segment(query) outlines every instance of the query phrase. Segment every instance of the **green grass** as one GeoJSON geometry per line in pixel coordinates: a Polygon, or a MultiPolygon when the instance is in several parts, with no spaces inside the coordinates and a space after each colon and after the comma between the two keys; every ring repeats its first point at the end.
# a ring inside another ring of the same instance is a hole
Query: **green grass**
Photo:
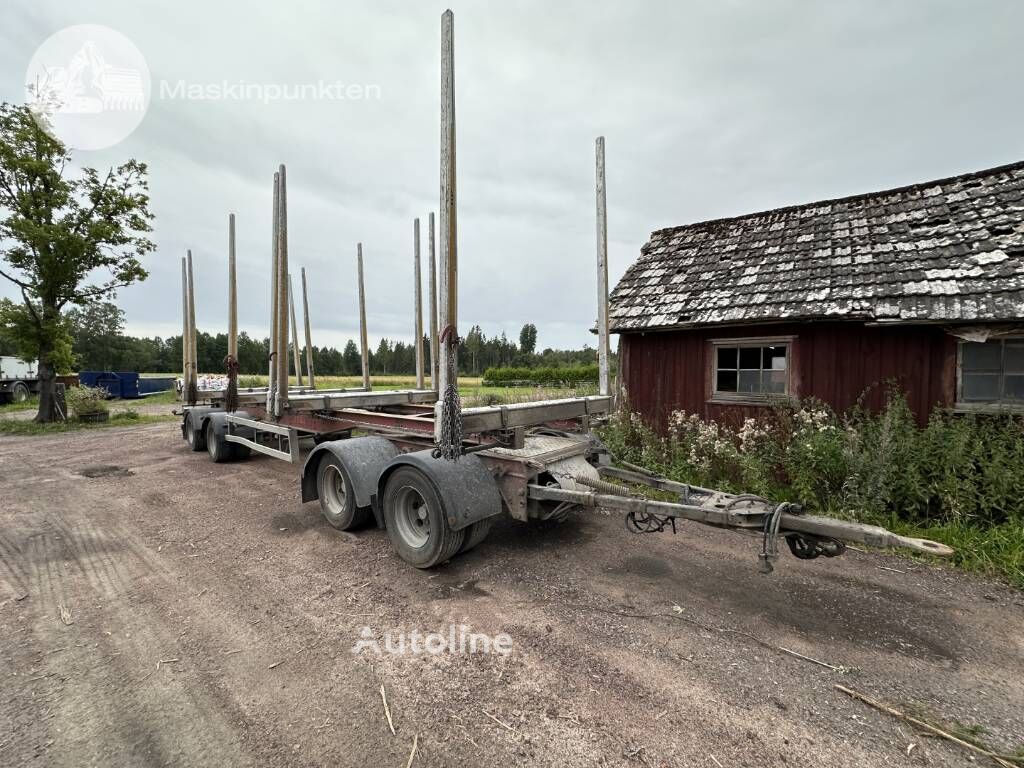
{"type": "Polygon", "coordinates": [[[131,426],[178,420],[174,415],[142,415],[132,410],[124,410],[111,413],[109,421],[101,423],[84,423],[74,420],[41,424],[28,420],[0,419],[0,435],[43,435],[122,426],[131,426]]]}
{"type": "Polygon", "coordinates": [[[21,403],[8,403],[0,404],[0,414],[16,412],[37,409],[38,407],[38,397],[31,397],[21,403]]]}
{"type": "MultiPolygon", "coordinates": [[[[1024,525],[1014,521],[986,528],[956,523],[939,523],[930,525],[910,522],[892,516],[874,521],[901,535],[934,540],[952,547],[955,551],[953,562],[959,568],[1003,579],[1024,590],[1024,525]]],[[[933,558],[922,554],[925,559],[942,562],[946,558],[933,558]]]]}

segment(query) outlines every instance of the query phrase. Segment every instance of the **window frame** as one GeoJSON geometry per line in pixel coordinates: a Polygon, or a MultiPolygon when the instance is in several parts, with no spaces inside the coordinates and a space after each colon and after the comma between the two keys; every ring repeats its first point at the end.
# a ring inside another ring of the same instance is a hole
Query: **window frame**
{"type": "Polygon", "coordinates": [[[730,404],[766,405],[775,402],[795,400],[793,370],[795,341],[797,337],[793,335],[721,338],[709,339],[711,353],[709,360],[708,373],[709,403],[730,404]],[[781,393],[764,393],[719,391],[717,387],[718,371],[718,350],[722,347],[770,347],[784,346],[786,350],[786,362],[785,391],[781,393]]]}
{"type": "Polygon", "coordinates": [[[1002,395],[1002,389],[1006,375],[1005,368],[1005,342],[1013,342],[1024,345],[1024,335],[1017,334],[990,339],[985,342],[974,342],[967,339],[958,339],[956,353],[956,373],[954,410],[959,412],[1024,413],[1024,399],[1005,399],[1002,395]],[[964,400],[964,375],[963,360],[965,345],[970,344],[985,344],[993,341],[1000,343],[1001,353],[999,376],[1001,391],[999,399],[990,401],[964,400]]]}

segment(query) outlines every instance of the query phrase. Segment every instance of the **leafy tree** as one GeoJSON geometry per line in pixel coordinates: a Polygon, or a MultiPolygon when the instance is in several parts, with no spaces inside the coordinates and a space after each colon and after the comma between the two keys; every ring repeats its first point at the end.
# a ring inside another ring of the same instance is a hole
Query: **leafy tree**
{"type": "Polygon", "coordinates": [[[527,323],[522,328],[519,337],[520,345],[520,349],[523,354],[528,356],[533,354],[536,348],[537,334],[537,329],[535,325],[531,323],[527,323]]]}
{"type": "Polygon", "coordinates": [[[49,422],[56,417],[54,397],[56,371],[70,360],[70,337],[63,311],[68,305],[84,307],[92,302],[112,297],[118,289],[148,276],[139,259],[156,248],[147,235],[151,231],[146,164],[131,160],[103,174],[84,166],[74,178],[64,175],[72,160],[68,148],[41,128],[28,108],[0,102],[0,265],[0,274],[19,288],[21,304],[6,303],[2,311],[3,326],[21,352],[37,358],[41,389],[37,422],[49,422]]]}
{"type": "Polygon", "coordinates": [[[66,314],[70,332],[73,338],[73,352],[78,361],[78,367],[83,370],[103,370],[124,369],[118,365],[120,354],[125,347],[144,340],[123,339],[124,321],[124,312],[113,303],[105,301],[96,301],[81,307],[73,307],[66,314]]]}

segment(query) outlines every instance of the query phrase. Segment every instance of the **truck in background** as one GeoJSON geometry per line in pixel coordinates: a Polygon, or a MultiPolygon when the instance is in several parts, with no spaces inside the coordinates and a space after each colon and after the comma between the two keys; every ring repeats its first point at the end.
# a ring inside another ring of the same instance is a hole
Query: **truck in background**
{"type": "Polygon", "coordinates": [[[38,367],[36,361],[25,361],[13,356],[0,356],[0,403],[23,402],[34,394],[38,394],[40,387],[37,371],[38,367]]]}

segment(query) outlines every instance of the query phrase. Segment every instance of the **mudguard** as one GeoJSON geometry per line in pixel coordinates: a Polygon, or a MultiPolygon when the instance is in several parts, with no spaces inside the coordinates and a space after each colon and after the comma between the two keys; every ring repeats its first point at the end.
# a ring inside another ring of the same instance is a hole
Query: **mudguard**
{"type": "Polygon", "coordinates": [[[402,466],[411,466],[417,468],[430,480],[442,501],[448,522],[452,530],[459,530],[481,520],[500,514],[502,510],[502,503],[497,484],[491,472],[480,458],[472,454],[461,457],[455,462],[433,457],[430,449],[400,455],[393,459],[379,476],[374,506],[374,513],[378,520],[378,525],[382,525],[383,517],[377,500],[382,499],[387,479],[394,470],[402,466]]]}
{"type": "Polygon", "coordinates": [[[377,492],[379,474],[400,451],[387,439],[376,435],[356,438],[328,441],[320,444],[311,451],[303,465],[301,483],[301,496],[304,503],[318,499],[317,482],[316,475],[321,456],[324,452],[328,452],[340,459],[351,479],[358,507],[370,507],[377,492]]]}

